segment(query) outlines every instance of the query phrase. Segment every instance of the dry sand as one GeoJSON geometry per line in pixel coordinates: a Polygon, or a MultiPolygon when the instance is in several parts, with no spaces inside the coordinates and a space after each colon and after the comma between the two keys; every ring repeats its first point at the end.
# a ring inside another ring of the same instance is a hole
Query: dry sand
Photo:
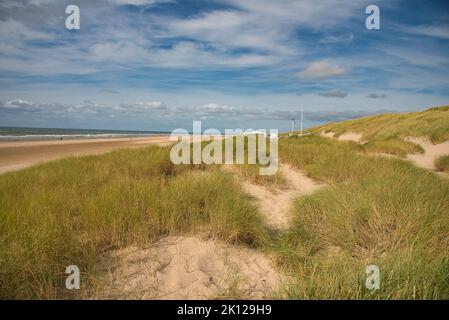
{"type": "Polygon", "coordinates": [[[290,166],[282,163],[279,168],[281,173],[285,178],[289,187],[284,190],[276,190],[273,192],[262,186],[245,181],[244,184],[245,191],[257,199],[258,206],[261,214],[263,214],[268,225],[273,228],[282,230],[288,228],[291,216],[291,207],[295,198],[302,195],[306,195],[312,193],[322,186],[306,176],[305,174],[294,169],[290,166]]]}
{"type": "Polygon", "coordinates": [[[405,140],[419,145],[426,151],[422,154],[419,153],[407,155],[407,159],[411,160],[416,166],[431,170],[436,170],[434,163],[437,158],[444,155],[449,155],[449,141],[444,142],[439,144],[433,144],[430,140],[421,138],[412,138],[410,137],[405,140]]]}
{"type": "MultiPolygon", "coordinates": [[[[352,141],[358,143],[364,143],[364,141],[362,141],[362,134],[353,132],[347,132],[337,137],[339,138],[336,138],[341,141],[352,141]]],[[[335,138],[335,133],[333,132],[321,132],[321,136],[331,138],[335,138]]]]}
{"type": "Polygon", "coordinates": [[[353,141],[359,143],[363,143],[362,140],[362,134],[357,133],[353,132],[348,132],[343,134],[338,137],[338,140],[345,141],[353,141]]]}
{"type": "Polygon", "coordinates": [[[21,169],[33,165],[70,156],[75,156],[99,154],[121,148],[130,148],[143,146],[151,144],[157,144],[161,145],[170,143],[169,136],[153,136],[155,137],[135,138],[120,138],[98,139],[83,139],[48,141],[35,141],[3,142],[0,143],[0,174],[8,171],[21,169]]]}
{"type": "Polygon", "coordinates": [[[217,240],[203,240],[193,237],[164,237],[149,248],[137,248],[133,247],[115,251],[104,261],[108,266],[102,289],[94,298],[101,299],[192,299],[236,298],[255,299],[270,298],[274,291],[282,286],[283,278],[276,270],[273,262],[270,258],[255,250],[238,246],[230,246],[217,240]]]}
{"type": "Polygon", "coordinates": [[[334,132],[323,132],[325,131],[321,132],[321,136],[331,138],[333,138],[335,134],[334,132]]]}

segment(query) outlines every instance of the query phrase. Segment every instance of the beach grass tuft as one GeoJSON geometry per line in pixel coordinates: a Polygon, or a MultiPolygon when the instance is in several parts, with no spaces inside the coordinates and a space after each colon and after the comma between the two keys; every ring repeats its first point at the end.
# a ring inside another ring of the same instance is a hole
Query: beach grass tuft
{"type": "MultiPolygon", "coordinates": [[[[173,166],[169,158],[169,148],[152,146],[133,150],[121,150],[102,155],[69,158],[32,167],[21,171],[8,173],[0,177],[0,298],[60,298],[66,275],[64,271],[67,265],[77,265],[83,273],[83,280],[96,278],[99,255],[110,250],[134,244],[149,244],[160,236],[199,233],[205,237],[221,239],[229,243],[242,243],[252,246],[258,246],[266,240],[267,235],[262,219],[234,176],[217,170],[207,170],[190,165],[173,166]]],[[[82,288],[89,288],[86,282],[82,288]]]]}
{"type": "Polygon", "coordinates": [[[440,157],[435,160],[435,166],[438,171],[445,172],[449,172],[449,155],[445,155],[440,157]]]}

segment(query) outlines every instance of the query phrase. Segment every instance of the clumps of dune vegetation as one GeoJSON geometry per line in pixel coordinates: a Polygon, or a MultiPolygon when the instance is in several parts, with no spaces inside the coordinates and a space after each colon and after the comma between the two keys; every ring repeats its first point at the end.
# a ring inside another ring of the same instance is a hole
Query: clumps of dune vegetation
{"type": "MultiPolygon", "coordinates": [[[[423,150],[404,139],[409,136],[432,137],[433,143],[449,139],[448,108],[436,108],[420,113],[375,116],[312,129],[310,135],[290,138],[283,136],[279,141],[280,161],[302,171],[309,177],[326,185],[310,195],[302,196],[282,204],[287,209],[293,200],[293,215],[286,227],[273,232],[257,208],[257,203],[245,193],[241,183],[242,179],[269,187],[279,188],[285,181],[283,175],[259,176],[260,164],[235,166],[226,171],[221,165],[173,165],[169,157],[170,149],[166,147],[148,147],[140,149],[115,151],[104,155],[65,159],[2,175],[0,181],[0,298],[72,298],[89,297],[101,272],[99,261],[102,255],[113,250],[133,246],[150,246],[160,238],[169,235],[193,235],[261,249],[275,257],[280,270],[289,274],[290,284],[277,294],[279,298],[306,299],[449,299],[449,215],[449,180],[432,173],[400,158],[370,157],[366,153],[383,152],[400,156],[423,150]],[[81,268],[84,284],[81,291],[73,294],[64,290],[65,268],[73,263],[81,268]],[[362,132],[368,143],[340,141],[319,136],[323,129],[340,134],[346,132],[362,132]],[[366,267],[374,264],[380,268],[381,284],[379,290],[366,290],[366,267]]],[[[449,156],[443,156],[435,164],[439,171],[447,171],[449,156]]]]}
{"type": "Polygon", "coordinates": [[[403,139],[407,137],[427,137],[435,144],[449,140],[449,106],[431,108],[420,112],[396,113],[388,113],[335,123],[331,123],[321,126],[313,128],[308,131],[313,133],[330,132],[334,132],[336,138],[346,132],[355,132],[363,134],[363,139],[368,141],[377,140],[403,139]]]}
{"type": "Polygon", "coordinates": [[[261,164],[248,164],[246,163],[241,165],[234,165],[236,172],[240,174],[242,178],[252,183],[262,185],[271,189],[282,189],[287,186],[287,182],[285,178],[279,170],[274,175],[260,175],[260,171],[261,164]]]}
{"type": "MultiPolygon", "coordinates": [[[[242,243],[252,246],[259,246],[267,239],[267,233],[263,225],[262,219],[234,176],[214,169],[206,170],[200,166],[182,165],[174,167],[169,158],[169,148],[149,147],[135,150],[121,150],[103,155],[64,159],[0,176],[0,298],[60,298],[64,283],[66,266],[76,264],[83,273],[84,288],[89,288],[88,282],[97,278],[99,255],[106,251],[134,244],[149,244],[161,236],[174,234],[178,235],[194,233],[207,237],[218,238],[230,243],[242,243]]],[[[89,294],[81,289],[80,297],[89,294]]]]}
{"type": "Polygon", "coordinates": [[[399,113],[394,113],[375,115],[357,119],[336,123],[332,123],[313,128],[308,132],[312,133],[333,132],[336,138],[345,133],[352,132],[361,133],[363,136],[363,140],[368,141],[365,149],[369,152],[377,152],[403,156],[407,153],[411,153],[422,152],[418,145],[403,140],[408,137],[424,137],[428,138],[435,144],[449,140],[449,106],[431,108],[421,112],[399,113]]]}
{"type": "Polygon", "coordinates": [[[435,164],[436,169],[439,171],[449,173],[449,155],[445,155],[447,156],[442,156],[436,159],[435,164]]]}
{"type": "Polygon", "coordinates": [[[280,154],[283,160],[307,172],[310,177],[326,182],[330,186],[311,195],[297,199],[295,209],[295,218],[289,231],[282,236],[277,248],[280,265],[291,272],[295,279],[287,294],[289,298],[310,299],[334,298],[339,299],[449,299],[449,257],[445,249],[449,243],[449,182],[399,159],[376,158],[368,157],[358,152],[361,146],[351,142],[342,142],[311,135],[302,139],[286,139],[281,142],[280,154]],[[381,275],[381,289],[372,291],[365,288],[365,267],[371,264],[379,265],[381,275]]]}
{"type": "Polygon", "coordinates": [[[371,140],[364,145],[364,150],[369,153],[382,153],[389,154],[401,157],[405,157],[408,154],[419,153],[423,153],[424,149],[420,146],[414,143],[406,141],[396,138],[390,138],[385,140],[371,140]]]}
{"type": "MultiPolygon", "coordinates": [[[[237,164],[231,165],[231,167],[226,169],[238,174],[241,178],[250,182],[264,186],[270,189],[274,189],[279,188],[281,189],[286,187],[287,183],[285,178],[279,170],[274,175],[261,175],[260,171],[262,167],[267,167],[267,165],[261,165],[258,160],[254,163],[249,163],[248,150],[249,140],[248,136],[243,136],[245,137],[241,137],[243,144],[243,149],[244,155],[243,160],[243,164],[237,164]]],[[[233,151],[233,159],[234,163],[237,163],[236,159],[237,153],[236,154],[237,138],[235,137],[231,138],[226,138],[227,140],[232,141],[233,151]]],[[[256,156],[259,142],[257,138],[255,142],[254,156],[256,156]]],[[[267,145],[266,154],[269,155],[270,153],[270,145],[268,142],[267,145]]],[[[223,145],[222,153],[225,154],[225,143],[223,145]]],[[[207,143],[208,142],[203,142],[203,148],[207,143]]]]}

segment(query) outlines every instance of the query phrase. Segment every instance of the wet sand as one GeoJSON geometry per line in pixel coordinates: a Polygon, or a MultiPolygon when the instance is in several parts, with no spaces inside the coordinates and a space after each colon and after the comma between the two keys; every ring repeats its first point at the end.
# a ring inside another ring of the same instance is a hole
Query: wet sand
{"type": "Polygon", "coordinates": [[[18,170],[36,164],[71,156],[77,156],[99,154],[122,148],[131,148],[140,147],[151,144],[166,145],[170,143],[170,136],[153,136],[142,138],[119,138],[97,139],[51,140],[53,141],[36,141],[0,142],[0,174],[9,171],[18,170]]]}

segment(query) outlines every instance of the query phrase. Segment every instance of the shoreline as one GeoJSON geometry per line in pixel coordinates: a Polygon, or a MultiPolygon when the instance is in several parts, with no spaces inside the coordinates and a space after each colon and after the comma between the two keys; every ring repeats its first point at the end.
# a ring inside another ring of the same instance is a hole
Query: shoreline
{"type": "Polygon", "coordinates": [[[170,136],[161,134],[148,137],[103,138],[70,139],[64,140],[44,140],[22,141],[0,141],[0,174],[25,168],[34,165],[71,156],[79,156],[100,154],[123,148],[135,148],[153,144],[164,145],[171,143],[170,136]]]}

